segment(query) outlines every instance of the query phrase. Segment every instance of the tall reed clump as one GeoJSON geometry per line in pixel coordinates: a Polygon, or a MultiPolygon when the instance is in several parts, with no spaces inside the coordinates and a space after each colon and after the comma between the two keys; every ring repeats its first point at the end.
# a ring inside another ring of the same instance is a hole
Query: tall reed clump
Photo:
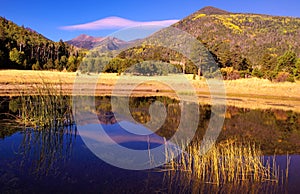
{"type": "Polygon", "coordinates": [[[219,144],[207,143],[212,146],[206,153],[202,154],[200,153],[205,149],[200,147],[200,143],[194,143],[187,147],[186,151],[181,153],[179,157],[175,158],[174,153],[170,148],[165,151],[169,161],[164,167],[165,177],[169,185],[169,186],[180,185],[186,189],[191,187],[191,184],[196,182],[201,185],[212,185],[219,189],[230,185],[236,188],[241,188],[241,186],[252,184],[267,184],[278,185],[281,178],[279,167],[277,167],[275,159],[271,161],[265,161],[262,152],[255,144],[247,143],[240,143],[228,140],[219,144]]]}
{"type": "Polygon", "coordinates": [[[56,84],[52,84],[43,80],[41,81],[43,82],[35,84],[31,86],[30,91],[27,89],[20,92],[19,102],[20,104],[20,121],[26,125],[24,126],[36,127],[34,128],[41,127],[56,128],[61,126],[65,126],[72,125],[74,121],[71,108],[71,97],[65,96],[63,92],[62,83],[56,84]]]}
{"type": "Polygon", "coordinates": [[[12,98],[9,103],[9,107],[10,111],[15,113],[18,122],[25,126],[23,132],[23,140],[20,145],[18,152],[23,158],[20,163],[20,167],[27,168],[38,176],[43,175],[53,174],[56,176],[62,172],[61,166],[61,162],[68,160],[72,152],[73,141],[75,140],[77,132],[72,113],[71,104],[72,106],[71,97],[66,95],[63,89],[63,82],[52,83],[41,78],[40,80],[27,86],[20,85],[18,97],[12,98]]]}

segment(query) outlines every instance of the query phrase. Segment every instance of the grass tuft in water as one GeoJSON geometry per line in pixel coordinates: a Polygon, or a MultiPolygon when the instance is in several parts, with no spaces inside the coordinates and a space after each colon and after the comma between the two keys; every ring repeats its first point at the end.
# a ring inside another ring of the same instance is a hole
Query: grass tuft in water
{"type": "Polygon", "coordinates": [[[71,108],[71,98],[64,95],[62,87],[62,83],[58,84],[52,84],[48,82],[43,81],[43,83],[34,84],[31,89],[30,94],[27,89],[26,91],[20,91],[20,96],[13,100],[11,102],[17,101],[19,114],[19,122],[23,123],[26,127],[43,128],[45,127],[54,129],[58,127],[72,125],[74,121],[71,108]]]}
{"type": "Polygon", "coordinates": [[[186,192],[186,189],[193,189],[193,191],[189,190],[188,192],[199,192],[203,185],[209,185],[214,187],[219,193],[220,189],[228,187],[238,189],[252,188],[251,185],[258,188],[257,185],[268,186],[268,189],[273,189],[278,187],[280,180],[284,181],[284,175],[288,176],[288,170],[280,176],[280,170],[276,163],[275,158],[271,161],[269,160],[265,161],[262,153],[259,147],[254,144],[248,143],[239,143],[232,140],[227,140],[218,144],[211,143],[211,147],[205,154],[201,154],[204,148],[200,146],[202,143],[195,143],[187,147],[186,151],[181,153],[179,157],[175,158],[174,155],[177,155],[171,150],[166,148],[166,155],[170,162],[165,165],[162,170],[165,174],[165,179],[168,185],[169,189],[172,189],[180,187],[182,191],[186,192]]]}

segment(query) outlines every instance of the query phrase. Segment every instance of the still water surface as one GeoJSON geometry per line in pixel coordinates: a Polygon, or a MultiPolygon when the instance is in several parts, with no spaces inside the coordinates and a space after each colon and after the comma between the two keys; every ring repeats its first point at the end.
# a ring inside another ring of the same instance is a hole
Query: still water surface
{"type": "MultiPolygon", "coordinates": [[[[173,193],[192,192],[193,188],[184,188],[180,185],[170,187],[164,173],[156,169],[140,171],[125,170],[109,165],[95,156],[84,143],[75,125],[45,130],[38,130],[21,126],[15,122],[13,115],[18,116],[18,109],[12,107],[12,99],[2,98],[1,113],[8,113],[12,115],[1,114],[0,143],[0,193],[119,193],[173,193]]],[[[286,154],[289,153],[291,160],[287,185],[279,188],[271,189],[256,189],[249,186],[248,191],[260,193],[270,192],[281,193],[300,193],[300,113],[278,110],[255,110],[232,107],[228,106],[223,129],[218,139],[219,142],[226,139],[245,140],[258,144],[267,158],[275,154],[277,163],[282,171],[286,169],[286,154]]],[[[179,102],[165,97],[149,97],[145,98],[131,98],[131,113],[135,120],[141,123],[146,123],[150,118],[148,109],[151,103],[157,100],[161,101],[167,108],[168,115],[165,122],[161,128],[155,135],[161,137],[170,138],[178,126],[180,118],[180,111],[179,102]]],[[[121,143],[121,145],[130,149],[149,149],[148,142],[139,140],[135,142],[130,134],[124,136],[124,132],[111,115],[110,97],[100,97],[96,99],[96,108],[99,115],[99,120],[104,128],[113,133],[125,137],[121,143]]],[[[199,106],[200,114],[197,137],[202,137],[211,115],[210,105],[199,106]]],[[[199,192],[208,193],[217,191],[221,193],[236,192],[241,192],[240,188],[214,188],[204,184],[199,192]]],[[[160,141],[151,142],[150,148],[160,145],[160,141]]]]}

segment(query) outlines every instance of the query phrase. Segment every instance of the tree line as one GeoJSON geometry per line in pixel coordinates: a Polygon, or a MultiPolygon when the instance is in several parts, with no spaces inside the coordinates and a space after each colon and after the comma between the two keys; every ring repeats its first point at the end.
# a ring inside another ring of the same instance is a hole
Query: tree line
{"type": "Polygon", "coordinates": [[[75,47],[67,44],[61,40],[58,42],[54,42],[46,38],[40,34],[28,28],[18,26],[12,22],[0,17],[0,69],[23,69],[27,70],[31,69],[36,70],[50,70],[55,69],[60,70],[76,71],[84,55],[85,54],[75,47]]]}

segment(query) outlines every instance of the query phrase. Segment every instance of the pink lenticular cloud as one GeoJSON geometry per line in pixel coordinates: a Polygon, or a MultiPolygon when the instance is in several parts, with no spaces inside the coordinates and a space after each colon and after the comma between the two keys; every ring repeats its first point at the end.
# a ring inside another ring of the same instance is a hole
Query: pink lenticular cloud
{"type": "Polygon", "coordinates": [[[130,20],[124,18],[116,17],[109,17],[107,18],[102,19],[92,22],[83,24],[68,26],[61,27],[61,29],[66,30],[95,30],[114,29],[118,29],[131,27],[144,26],[151,26],[149,25],[156,26],[162,26],[166,27],[171,25],[179,21],[180,20],[168,20],[156,21],[142,22],[130,20]]]}

